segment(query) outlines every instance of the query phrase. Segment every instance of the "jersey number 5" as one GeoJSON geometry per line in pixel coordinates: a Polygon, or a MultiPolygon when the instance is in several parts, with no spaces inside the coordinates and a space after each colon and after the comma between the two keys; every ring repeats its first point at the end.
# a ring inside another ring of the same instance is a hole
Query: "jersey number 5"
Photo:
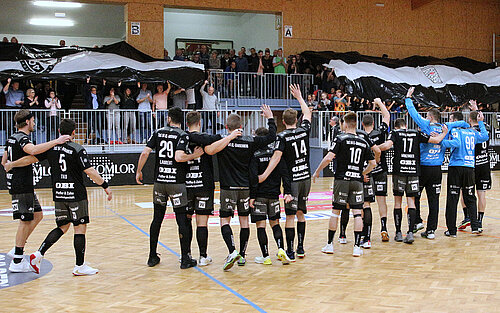
{"type": "Polygon", "coordinates": [[[60,166],[61,171],[64,172],[67,170],[67,167],[65,159],[65,154],[60,154],[59,160],[60,166]]]}
{"type": "Polygon", "coordinates": [[[158,153],[159,157],[163,158],[167,157],[168,158],[173,158],[174,154],[173,143],[172,141],[160,141],[160,147],[161,147],[158,153]]]}
{"type": "Polygon", "coordinates": [[[300,143],[300,150],[297,144],[297,142],[292,142],[292,146],[294,147],[296,155],[296,158],[300,158],[302,154],[302,156],[306,156],[307,154],[307,150],[306,145],[304,140],[301,140],[300,143]]]}

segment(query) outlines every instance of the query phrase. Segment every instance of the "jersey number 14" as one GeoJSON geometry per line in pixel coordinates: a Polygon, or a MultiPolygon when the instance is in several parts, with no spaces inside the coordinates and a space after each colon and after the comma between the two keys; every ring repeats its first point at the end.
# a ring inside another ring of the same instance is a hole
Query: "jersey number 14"
{"type": "Polygon", "coordinates": [[[300,146],[299,148],[297,142],[292,142],[292,146],[294,147],[296,155],[296,158],[300,158],[302,156],[306,156],[307,154],[307,148],[304,140],[301,140],[300,142],[300,146]]]}

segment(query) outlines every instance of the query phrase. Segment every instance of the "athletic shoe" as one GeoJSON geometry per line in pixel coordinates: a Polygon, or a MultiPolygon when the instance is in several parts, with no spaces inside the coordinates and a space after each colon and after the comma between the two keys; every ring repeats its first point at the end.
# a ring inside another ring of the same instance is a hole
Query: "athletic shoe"
{"type": "Polygon", "coordinates": [[[464,219],[458,226],[458,230],[464,230],[471,225],[470,219],[468,218],[464,219]]]}
{"type": "Polygon", "coordinates": [[[74,268],[73,273],[74,276],[83,276],[94,275],[98,273],[99,271],[100,270],[91,267],[84,263],[83,265],[79,266],[76,265],[74,268]]]}
{"type": "Polygon", "coordinates": [[[383,231],[381,232],[382,242],[388,242],[389,240],[389,235],[387,231],[383,231]]]}
{"type": "Polygon", "coordinates": [[[29,263],[31,270],[37,274],[41,273],[40,272],[41,260],[42,262],[43,257],[40,252],[41,251],[36,251],[36,252],[30,255],[30,261],[29,263]]]}
{"type": "Polygon", "coordinates": [[[364,241],[361,245],[362,248],[369,249],[371,248],[371,241],[369,240],[365,240],[367,241],[364,241]]]}
{"type": "Polygon", "coordinates": [[[450,230],[446,230],[444,233],[445,236],[455,238],[458,236],[456,234],[452,234],[448,231],[450,230]]]}
{"type": "Polygon", "coordinates": [[[347,244],[347,242],[348,242],[346,237],[339,237],[338,241],[339,241],[340,244],[347,244]]]}
{"type": "Polygon", "coordinates": [[[421,233],[421,237],[429,239],[431,239],[431,240],[435,238],[435,234],[433,230],[428,230],[430,231],[425,231],[421,233]]]}
{"type": "Polygon", "coordinates": [[[397,242],[402,242],[403,240],[402,232],[396,232],[394,240],[397,242]]]}
{"type": "Polygon", "coordinates": [[[292,252],[286,251],[286,253],[288,257],[290,260],[290,262],[296,262],[295,253],[296,252],[292,252]]]}
{"type": "Polygon", "coordinates": [[[483,233],[483,229],[482,228],[478,228],[479,233],[483,233]]]}
{"type": "Polygon", "coordinates": [[[28,261],[27,260],[23,258],[21,262],[16,264],[15,262],[14,264],[14,260],[12,260],[9,267],[9,271],[15,273],[31,272],[30,266],[28,261]]]}
{"type": "Polygon", "coordinates": [[[482,229],[480,232],[479,229],[475,230],[472,230],[472,234],[479,235],[483,234],[482,233],[482,229]]]}
{"type": "Polygon", "coordinates": [[[404,243],[411,244],[414,242],[414,236],[413,232],[408,232],[406,236],[403,241],[404,243]]]}
{"type": "Polygon", "coordinates": [[[277,256],[280,261],[285,265],[290,263],[291,261],[284,249],[280,248],[278,251],[277,256]]]}
{"type": "Polygon", "coordinates": [[[325,253],[326,254],[334,254],[334,250],[333,243],[328,243],[322,248],[321,252],[325,253]]]}
{"type": "Polygon", "coordinates": [[[355,257],[359,257],[363,255],[363,250],[358,246],[354,246],[353,249],[353,254],[351,254],[355,257]]]}
{"type": "Polygon", "coordinates": [[[260,264],[268,265],[272,265],[272,262],[270,256],[265,257],[261,256],[259,256],[255,258],[255,263],[260,264]]]}
{"type": "Polygon", "coordinates": [[[183,258],[180,267],[182,269],[187,269],[193,267],[194,267],[197,265],[197,261],[194,259],[189,255],[187,257],[183,258]]]}
{"type": "Polygon", "coordinates": [[[238,261],[238,263],[237,261],[238,266],[245,266],[246,262],[246,261],[245,257],[241,257],[238,261]]]}
{"type": "Polygon", "coordinates": [[[413,231],[413,233],[417,233],[419,231],[424,229],[424,225],[423,223],[419,223],[415,225],[413,231]]]}
{"type": "Polygon", "coordinates": [[[151,254],[148,259],[147,264],[149,267],[153,267],[160,263],[160,260],[159,255],[161,255],[157,253],[157,254],[153,256],[151,254]]]}
{"type": "Polygon", "coordinates": [[[297,247],[296,253],[298,258],[304,258],[305,256],[305,252],[303,248],[304,247],[297,247]]]}
{"type": "Polygon", "coordinates": [[[15,247],[13,247],[7,254],[8,257],[13,258],[14,258],[15,254],[15,247]]]}
{"type": "Polygon", "coordinates": [[[212,263],[212,259],[211,257],[207,255],[207,257],[200,257],[199,259],[198,266],[206,266],[211,264],[212,263]]]}
{"type": "Polygon", "coordinates": [[[223,270],[228,270],[232,268],[235,262],[239,260],[241,257],[236,249],[231,254],[229,254],[225,261],[225,263],[223,267],[223,270]]]}

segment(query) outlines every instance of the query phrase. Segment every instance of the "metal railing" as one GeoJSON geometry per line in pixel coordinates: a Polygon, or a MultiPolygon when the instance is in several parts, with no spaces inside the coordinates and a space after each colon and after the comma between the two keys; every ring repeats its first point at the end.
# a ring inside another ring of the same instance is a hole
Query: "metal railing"
{"type": "Polygon", "coordinates": [[[211,71],[209,77],[210,81],[217,92],[220,99],[229,102],[230,106],[242,107],[246,107],[259,105],[264,102],[275,107],[280,107],[299,106],[298,102],[291,96],[288,89],[290,84],[300,84],[303,96],[306,100],[308,94],[312,92],[313,79],[313,75],[309,74],[279,74],[271,73],[261,74],[245,72],[236,73],[230,72],[211,71]]]}

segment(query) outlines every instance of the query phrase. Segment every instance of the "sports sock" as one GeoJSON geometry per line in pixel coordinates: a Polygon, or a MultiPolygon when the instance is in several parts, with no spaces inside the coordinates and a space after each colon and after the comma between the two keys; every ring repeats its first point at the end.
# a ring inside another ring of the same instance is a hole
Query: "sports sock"
{"type": "Polygon", "coordinates": [[[348,209],[342,209],[341,212],[340,232],[340,236],[339,237],[345,238],[346,236],[346,231],[349,220],[349,216],[350,212],[348,209]]]}
{"type": "Polygon", "coordinates": [[[57,228],[55,228],[50,232],[49,233],[40,247],[39,250],[42,255],[45,255],[46,251],[55,243],[59,240],[64,233],[58,226],[57,228]]]}
{"type": "Polygon", "coordinates": [[[298,243],[298,247],[303,248],[303,245],[305,237],[306,223],[305,221],[301,222],[302,221],[298,221],[297,224],[297,233],[298,243]]]}
{"type": "Polygon", "coordinates": [[[285,231],[287,244],[287,252],[291,253],[292,252],[294,251],[294,245],[295,233],[295,229],[293,228],[289,228],[285,227],[285,231]]]}
{"type": "Polygon", "coordinates": [[[83,265],[84,261],[85,248],[86,240],[85,234],[75,234],[74,237],[74,247],[76,258],[76,265],[79,266],[83,265]]]}
{"type": "Polygon", "coordinates": [[[387,217],[381,217],[381,231],[387,231],[387,217]]]}
{"type": "Polygon", "coordinates": [[[282,229],[279,224],[272,226],[273,234],[274,238],[278,247],[279,248],[283,249],[284,247],[283,238],[283,234],[282,229]]]}
{"type": "Polygon", "coordinates": [[[187,225],[187,217],[186,213],[175,213],[176,220],[178,227],[179,238],[181,249],[181,254],[182,258],[187,258],[190,250],[190,246],[189,233],[187,225]]]}
{"type": "Polygon", "coordinates": [[[482,223],[484,215],[484,212],[478,212],[478,222],[481,223],[482,223]]]}
{"type": "Polygon", "coordinates": [[[469,218],[468,214],[467,207],[463,207],[464,219],[468,219],[469,218]]]}
{"type": "Polygon", "coordinates": [[[363,220],[363,235],[365,239],[366,240],[370,240],[371,235],[372,223],[372,212],[370,207],[366,208],[363,208],[364,215],[363,220]]]}
{"type": "Polygon", "coordinates": [[[361,236],[362,232],[360,231],[354,231],[355,242],[354,245],[359,247],[361,242],[361,236]]]}
{"type": "Polygon", "coordinates": [[[23,256],[24,251],[24,247],[17,247],[16,245],[15,250],[15,256],[13,260],[15,264],[17,264],[21,262],[23,258],[22,256],[23,256]],[[16,257],[16,256],[20,256],[21,257],[16,257]]]}
{"type": "Polygon", "coordinates": [[[408,208],[408,217],[409,229],[408,233],[411,232],[413,232],[413,230],[416,224],[417,215],[416,214],[416,209],[414,208],[408,208]]]}
{"type": "Polygon", "coordinates": [[[231,228],[230,225],[226,224],[221,227],[221,232],[224,240],[229,251],[229,253],[232,253],[235,249],[233,233],[231,228]]]}
{"type": "Polygon", "coordinates": [[[258,239],[262,254],[263,257],[265,257],[269,256],[268,249],[268,239],[265,228],[257,228],[257,235],[258,239]]]}
{"type": "Polygon", "coordinates": [[[401,232],[402,214],[402,209],[400,208],[395,208],[394,211],[394,217],[396,232],[401,232]]]}
{"type": "Polygon", "coordinates": [[[186,216],[186,220],[187,234],[187,239],[189,243],[188,249],[188,253],[191,254],[191,244],[193,236],[192,218],[190,218],[186,216]]]}
{"type": "Polygon", "coordinates": [[[153,219],[150,226],[150,256],[156,256],[157,252],[157,245],[160,231],[161,225],[165,216],[166,206],[158,204],[154,204],[154,212],[153,219]]]}
{"type": "Polygon", "coordinates": [[[248,244],[250,233],[250,229],[248,228],[241,228],[240,231],[240,255],[243,257],[245,257],[246,249],[248,244]]]}
{"type": "Polygon", "coordinates": [[[330,230],[329,228],[328,233],[328,244],[331,244],[333,241],[336,230],[330,230]]]}
{"type": "Polygon", "coordinates": [[[197,241],[199,248],[199,252],[201,257],[207,257],[208,234],[208,230],[207,226],[198,226],[196,230],[196,235],[197,241]]]}

